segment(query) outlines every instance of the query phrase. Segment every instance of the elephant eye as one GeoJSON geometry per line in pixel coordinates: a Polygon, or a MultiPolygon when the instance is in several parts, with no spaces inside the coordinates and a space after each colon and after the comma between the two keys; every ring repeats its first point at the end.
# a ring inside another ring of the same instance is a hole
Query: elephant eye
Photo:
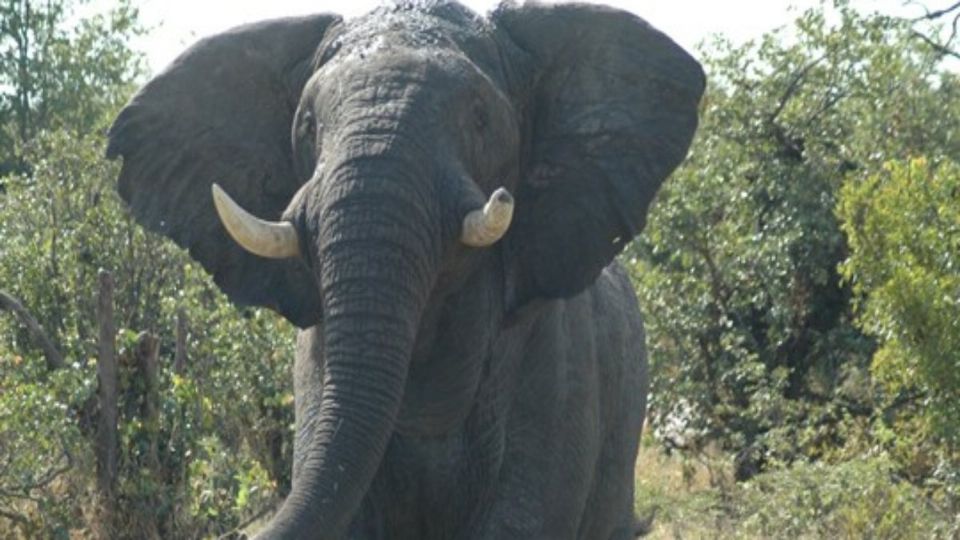
{"type": "Polygon", "coordinates": [[[313,113],[309,111],[304,113],[302,120],[302,128],[304,135],[309,136],[314,136],[316,132],[316,127],[313,113]]]}
{"type": "Polygon", "coordinates": [[[302,110],[296,125],[293,143],[293,150],[295,158],[295,164],[298,176],[305,180],[309,178],[314,173],[317,157],[320,153],[319,146],[319,139],[316,132],[318,128],[314,113],[308,110],[302,110]]]}
{"type": "Polygon", "coordinates": [[[486,128],[488,124],[488,116],[487,112],[481,103],[475,103],[473,107],[473,125],[477,132],[483,132],[486,128]]]}

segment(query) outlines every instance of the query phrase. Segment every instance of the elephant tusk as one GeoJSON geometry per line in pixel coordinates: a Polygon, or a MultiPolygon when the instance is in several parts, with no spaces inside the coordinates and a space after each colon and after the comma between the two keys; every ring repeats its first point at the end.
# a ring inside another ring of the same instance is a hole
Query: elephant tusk
{"type": "Polygon", "coordinates": [[[212,187],[213,200],[218,214],[224,226],[230,235],[241,247],[254,254],[268,258],[286,258],[300,256],[298,233],[292,224],[288,222],[270,222],[257,218],[245,210],[226,194],[224,190],[214,183],[212,187]]]}
{"type": "Polygon", "coordinates": [[[502,238],[509,228],[512,218],[514,206],[514,200],[512,196],[505,188],[501,187],[494,192],[482,209],[473,210],[464,217],[461,237],[461,242],[467,246],[476,247],[488,247],[502,238]]]}

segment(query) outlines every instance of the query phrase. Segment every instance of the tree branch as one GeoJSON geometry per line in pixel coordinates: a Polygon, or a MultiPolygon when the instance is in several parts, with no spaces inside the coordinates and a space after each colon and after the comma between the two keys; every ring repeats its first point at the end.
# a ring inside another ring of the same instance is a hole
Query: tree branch
{"type": "Polygon", "coordinates": [[[74,459],[62,435],[60,441],[65,461],[61,466],[48,470],[36,481],[29,484],[23,484],[5,487],[2,491],[6,496],[15,496],[12,492],[19,492],[27,494],[32,490],[46,487],[59,477],[72,469],[74,464],[74,459]]]}
{"type": "Polygon", "coordinates": [[[951,48],[951,46],[956,38],[960,29],[960,13],[956,13],[960,8],[960,2],[956,2],[948,7],[939,10],[933,11],[928,10],[922,3],[916,2],[908,2],[919,4],[926,11],[925,15],[908,20],[912,23],[924,21],[933,21],[950,14],[955,14],[950,25],[951,27],[950,35],[943,41],[938,40],[917,30],[912,30],[912,36],[920,39],[929,46],[942,55],[960,59],[960,53],[951,48]]]}
{"type": "Polygon", "coordinates": [[[238,525],[232,530],[217,537],[217,540],[226,540],[241,537],[243,530],[275,509],[275,504],[271,504],[263,508],[243,522],[238,525]]]}
{"type": "Polygon", "coordinates": [[[63,357],[47,334],[39,323],[18,300],[4,291],[0,291],[0,310],[8,310],[13,312],[27,328],[32,338],[40,345],[46,359],[48,370],[53,371],[62,368],[65,364],[63,357]]]}
{"type": "Polygon", "coordinates": [[[918,2],[909,2],[920,4],[926,12],[925,15],[912,19],[913,22],[925,20],[934,20],[950,13],[960,8],[960,2],[955,3],[949,7],[931,12],[923,5],[918,2]]]}
{"type": "Polygon", "coordinates": [[[935,41],[929,37],[917,31],[912,31],[913,36],[920,39],[940,54],[958,59],[960,59],[960,52],[955,51],[946,46],[935,41]]]}
{"type": "Polygon", "coordinates": [[[822,55],[809,63],[796,72],[793,77],[784,93],[779,100],[778,104],[768,117],[768,123],[773,124],[782,112],[791,98],[799,89],[803,80],[812,69],[826,58],[826,55],[822,55]]]}

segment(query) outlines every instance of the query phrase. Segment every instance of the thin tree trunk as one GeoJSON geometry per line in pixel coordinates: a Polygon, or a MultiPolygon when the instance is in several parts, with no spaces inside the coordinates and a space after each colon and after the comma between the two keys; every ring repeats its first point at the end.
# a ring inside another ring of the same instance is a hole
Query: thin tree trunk
{"type": "Polygon", "coordinates": [[[30,119],[31,111],[31,95],[33,91],[33,83],[30,68],[30,30],[32,23],[32,7],[29,1],[21,0],[20,5],[20,18],[21,25],[15,37],[17,44],[17,60],[19,83],[17,90],[18,96],[18,125],[21,142],[26,142],[32,135],[30,119]]]}
{"type": "Polygon", "coordinates": [[[174,373],[182,376],[186,369],[187,357],[186,345],[187,335],[187,319],[184,309],[180,308],[177,313],[176,330],[176,344],[174,366],[174,373]]]}
{"type": "Polygon", "coordinates": [[[117,455],[118,447],[118,382],[115,345],[116,330],[114,320],[113,292],[114,286],[112,275],[108,271],[100,269],[99,274],[98,318],[99,332],[98,378],[99,417],[95,445],[97,468],[97,486],[105,514],[101,522],[101,533],[105,538],[110,536],[114,515],[114,494],[118,465],[117,455]]]}
{"type": "Polygon", "coordinates": [[[45,357],[48,370],[52,371],[60,369],[65,365],[63,357],[37,320],[28,311],[18,300],[6,292],[0,291],[0,310],[8,310],[13,312],[27,328],[31,336],[41,348],[45,357]]]}

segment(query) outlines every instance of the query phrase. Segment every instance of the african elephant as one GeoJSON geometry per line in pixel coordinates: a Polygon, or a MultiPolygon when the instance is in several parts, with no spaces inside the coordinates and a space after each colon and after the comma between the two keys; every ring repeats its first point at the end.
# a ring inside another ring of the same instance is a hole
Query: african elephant
{"type": "Polygon", "coordinates": [[[504,4],[484,19],[455,3],[425,0],[385,7],[351,21],[328,15],[274,20],[238,28],[200,41],[142,88],[120,114],[109,132],[108,157],[124,157],[117,188],[139,222],[184,246],[236,303],[271,307],[301,329],[294,371],[296,428],[292,489],[260,538],[453,539],[484,538],[603,539],[633,538],[633,471],[648,387],[642,320],[632,288],[614,258],[643,227],[649,205],[661,183],[684,158],[695,130],[704,76],[699,64],[663,34],[629,13],[591,5],[504,4]]]}

